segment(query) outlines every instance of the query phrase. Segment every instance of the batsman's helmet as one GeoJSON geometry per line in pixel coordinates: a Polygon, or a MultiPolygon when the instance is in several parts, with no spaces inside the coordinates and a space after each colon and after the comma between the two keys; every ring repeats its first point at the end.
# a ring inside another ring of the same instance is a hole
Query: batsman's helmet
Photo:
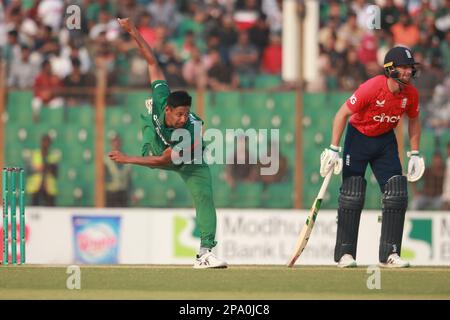
{"type": "Polygon", "coordinates": [[[396,68],[398,66],[412,66],[413,70],[412,71],[412,76],[415,77],[417,73],[416,66],[420,63],[415,62],[414,57],[410,49],[402,46],[397,46],[389,50],[386,55],[384,61],[384,65],[385,75],[398,80],[399,72],[396,68]]]}

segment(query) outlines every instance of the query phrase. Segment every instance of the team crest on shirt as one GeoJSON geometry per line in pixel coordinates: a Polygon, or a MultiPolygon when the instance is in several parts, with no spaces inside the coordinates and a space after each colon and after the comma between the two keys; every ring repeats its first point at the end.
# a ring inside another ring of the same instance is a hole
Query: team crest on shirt
{"type": "Polygon", "coordinates": [[[379,101],[380,100],[376,100],[376,106],[379,107],[383,107],[385,103],[385,100],[379,101]]]}
{"type": "Polygon", "coordinates": [[[146,99],[145,101],[145,105],[147,109],[148,113],[148,114],[152,114],[153,106],[153,100],[151,97],[150,99],[146,99]]]}
{"type": "Polygon", "coordinates": [[[407,98],[406,97],[402,99],[402,102],[401,107],[404,108],[406,107],[407,103],[407,98]]]}

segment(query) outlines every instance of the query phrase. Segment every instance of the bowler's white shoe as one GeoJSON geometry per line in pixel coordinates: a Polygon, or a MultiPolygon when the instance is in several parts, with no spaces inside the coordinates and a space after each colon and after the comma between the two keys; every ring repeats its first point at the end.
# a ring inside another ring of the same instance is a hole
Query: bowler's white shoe
{"type": "Polygon", "coordinates": [[[214,255],[211,251],[207,251],[206,253],[200,256],[198,254],[193,267],[193,268],[197,269],[214,268],[227,268],[227,264],[226,262],[221,260],[214,255]]]}
{"type": "Polygon", "coordinates": [[[343,268],[352,268],[357,267],[357,264],[354,258],[349,254],[344,254],[339,261],[337,265],[338,267],[343,268]]]}
{"type": "Polygon", "coordinates": [[[405,261],[402,259],[400,257],[397,253],[394,253],[390,255],[385,263],[380,263],[381,268],[382,267],[391,268],[405,268],[410,267],[410,263],[407,261],[405,261]]]}

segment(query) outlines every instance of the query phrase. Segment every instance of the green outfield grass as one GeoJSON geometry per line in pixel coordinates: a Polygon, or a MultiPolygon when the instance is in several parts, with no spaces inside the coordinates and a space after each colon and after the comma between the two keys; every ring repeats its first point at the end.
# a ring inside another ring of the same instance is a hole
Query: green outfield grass
{"type": "Polygon", "coordinates": [[[298,266],[292,269],[281,266],[232,266],[227,269],[211,270],[195,270],[190,266],[121,265],[117,266],[81,266],[81,290],[70,290],[65,287],[68,276],[66,266],[26,265],[28,266],[0,266],[0,299],[176,299],[230,299],[234,300],[247,299],[385,299],[450,299],[450,267],[416,267],[408,269],[392,270],[381,269],[381,289],[368,290],[367,285],[368,276],[367,268],[363,267],[342,270],[335,267],[315,266],[298,266]]]}

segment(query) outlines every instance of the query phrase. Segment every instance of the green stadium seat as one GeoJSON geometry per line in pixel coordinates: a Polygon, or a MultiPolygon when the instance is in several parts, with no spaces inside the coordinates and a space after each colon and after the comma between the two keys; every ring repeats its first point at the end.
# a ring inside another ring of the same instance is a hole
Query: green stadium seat
{"type": "Polygon", "coordinates": [[[264,203],[264,207],[269,208],[293,208],[293,192],[294,192],[292,183],[277,183],[275,184],[269,184],[265,192],[264,203]]]}
{"type": "Polygon", "coordinates": [[[31,103],[33,96],[33,91],[10,91],[7,97],[7,109],[9,120],[15,123],[19,123],[23,125],[32,124],[32,112],[31,103]]]}
{"type": "Polygon", "coordinates": [[[65,118],[64,116],[64,112],[65,112],[63,107],[59,108],[55,108],[43,107],[40,111],[39,118],[39,122],[51,125],[56,125],[64,123],[65,118]]]}
{"type": "Polygon", "coordinates": [[[238,208],[256,208],[261,206],[262,202],[262,195],[263,187],[262,183],[238,183],[233,191],[231,198],[231,206],[238,208]]]}
{"type": "Polygon", "coordinates": [[[282,80],[280,75],[261,74],[256,77],[255,82],[255,88],[261,88],[266,89],[275,88],[279,87],[282,83],[282,80]]]}
{"type": "Polygon", "coordinates": [[[67,119],[69,124],[74,124],[86,127],[92,127],[95,121],[95,111],[94,106],[88,105],[77,105],[79,106],[69,107],[67,109],[67,119]]]}

